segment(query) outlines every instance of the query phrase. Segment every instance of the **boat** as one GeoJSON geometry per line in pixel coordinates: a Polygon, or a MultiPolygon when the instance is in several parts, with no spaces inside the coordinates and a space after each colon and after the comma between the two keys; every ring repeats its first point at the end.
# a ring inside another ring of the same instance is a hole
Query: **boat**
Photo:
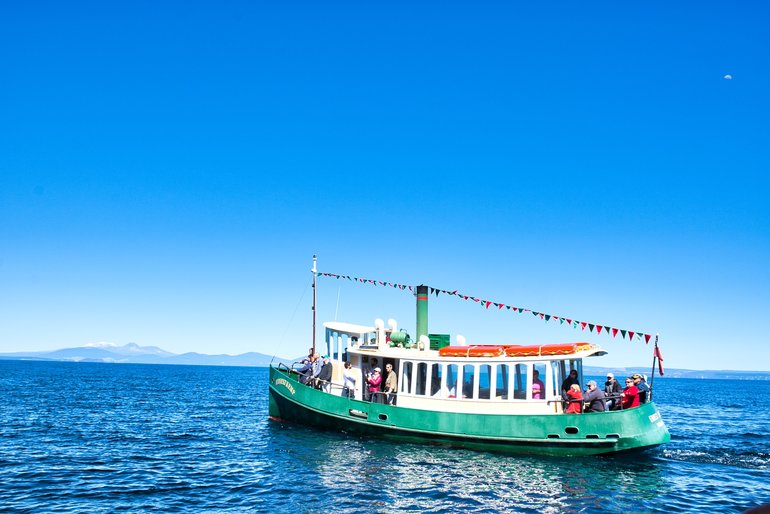
{"type": "MultiPolygon", "coordinates": [[[[269,416],[275,420],[283,420],[313,427],[399,441],[445,445],[488,451],[557,456],[584,456],[646,450],[670,441],[670,435],[652,398],[636,407],[602,412],[565,413],[567,401],[559,387],[573,369],[577,371],[579,384],[584,384],[583,359],[600,357],[608,353],[597,344],[585,342],[531,345],[500,344],[468,345],[461,336],[456,336],[454,345],[449,334],[430,333],[428,329],[429,286],[414,286],[416,301],[416,327],[414,339],[393,320],[375,319],[371,326],[334,321],[323,323],[325,352],[332,366],[332,379],[318,389],[300,370],[300,363],[272,363],[269,370],[269,416]],[[396,374],[397,390],[391,395],[376,390],[369,398],[363,385],[366,374],[376,367],[385,370],[387,365],[396,374]],[[350,394],[343,394],[343,366],[348,360],[357,385],[350,394]],[[541,386],[534,386],[538,374],[541,386]]],[[[317,350],[315,341],[316,261],[313,257],[313,351],[317,350]]]]}

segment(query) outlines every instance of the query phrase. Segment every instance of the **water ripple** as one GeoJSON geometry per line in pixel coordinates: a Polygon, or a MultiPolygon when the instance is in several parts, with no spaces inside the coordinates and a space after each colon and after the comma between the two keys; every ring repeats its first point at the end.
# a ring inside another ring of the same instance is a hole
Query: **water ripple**
{"type": "Polygon", "coordinates": [[[0,413],[0,504],[6,510],[22,512],[334,512],[547,512],[738,512],[770,498],[767,474],[770,464],[770,416],[758,401],[770,392],[770,384],[756,384],[752,398],[746,400],[725,381],[656,380],[656,395],[673,437],[669,444],[641,455],[565,459],[521,457],[365,439],[341,433],[317,431],[267,418],[267,373],[265,369],[21,362],[0,361],[0,384],[6,399],[0,413]],[[699,405],[705,389],[711,392],[712,404],[699,405]]]}

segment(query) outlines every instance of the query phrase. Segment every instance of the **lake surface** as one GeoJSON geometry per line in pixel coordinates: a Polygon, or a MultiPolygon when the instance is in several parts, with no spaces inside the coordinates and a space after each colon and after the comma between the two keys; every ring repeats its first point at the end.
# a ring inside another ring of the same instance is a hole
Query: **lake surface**
{"type": "Polygon", "coordinates": [[[739,512],[770,500],[770,382],[655,378],[655,399],[672,435],[671,443],[638,455],[562,459],[513,456],[441,447],[366,440],[341,433],[316,431],[268,419],[268,371],[262,368],[0,361],[0,512],[105,512],[128,511],[191,512],[554,512],[739,512]]]}

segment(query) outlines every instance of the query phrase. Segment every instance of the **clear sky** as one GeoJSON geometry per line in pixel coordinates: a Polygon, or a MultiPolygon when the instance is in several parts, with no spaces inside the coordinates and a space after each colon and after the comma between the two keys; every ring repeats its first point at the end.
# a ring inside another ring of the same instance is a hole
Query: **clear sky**
{"type": "MultiPolygon", "coordinates": [[[[422,284],[555,315],[659,335],[668,368],[770,370],[770,93],[770,8],[764,2],[251,2],[6,2],[0,9],[0,352],[49,350],[105,341],[159,346],[169,351],[236,354],[253,351],[289,357],[303,354],[311,342],[312,254],[319,254],[319,270],[403,284],[422,284]]],[[[464,334],[469,343],[538,343],[589,340],[611,352],[603,362],[615,366],[650,365],[653,346],[592,333],[442,295],[430,299],[430,332],[464,334]]],[[[364,324],[393,317],[414,333],[414,297],[397,290],[320,278],[318,322],[334,319],[364,324]]]]}

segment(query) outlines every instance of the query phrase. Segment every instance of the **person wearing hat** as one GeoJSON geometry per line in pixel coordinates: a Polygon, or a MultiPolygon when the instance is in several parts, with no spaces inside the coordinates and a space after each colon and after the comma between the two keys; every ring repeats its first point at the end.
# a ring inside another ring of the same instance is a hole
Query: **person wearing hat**
{"type": "Polygon", "coordinates": [[[370,396],[370,401],[374,403],[381,403],[380,386],[382,382],[381,372],[381,368],[375,367],[372,374],[367,379],[368,389],[370,396]]]}
{"type": "Polygon", "coordinates": [[[643,375],[637,373],[632,376],[635,385],[639,391],[639,399],[640,403],[645,403],[648,401],[650,389],[643,375]]]}
{"type": "Polygon", "coordinates": [[[583,397],[586,407],[586,412],[604,412],[606,409],[606,400],[604,392],[598,389],[596,381],[590,380],[587,384],[587,388],[583,397]]]}
{"type": "Polygon", "coordinates": [[[615,379],[614,374],[610,372],[611,373],[607,373],[606,381],[604,385],[604,392],[607,399],[607,410],[617,410],[620,406],[620,397],[622,390],[621,384],[615,379]]]}
{"type": "Polygon", "coordinates": [[[373,369],[378,366],[378,362],[377,358],[372,358],[364,357],[364,363],[362,369],[362,375],[364,380],[363,389],[363,401],[371,401],[371,397],[368,385],[368,380],[373,374],[373,369]]]}
{"type": "Polygon", "coordinates": [[[634,381],[633,377],[628,377],[625,381],[625,386],[626,386],[621,394],[622,400],[622,409],[627,409],[637,407],[640,405],[639,392],[638,388],[634,385],[634,381]]]}

